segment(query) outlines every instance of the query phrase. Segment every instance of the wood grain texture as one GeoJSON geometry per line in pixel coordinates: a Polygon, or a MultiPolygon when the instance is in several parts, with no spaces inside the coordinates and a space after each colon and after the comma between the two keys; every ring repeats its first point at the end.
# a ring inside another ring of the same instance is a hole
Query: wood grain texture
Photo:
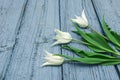
{"type": "Polygon", "coordinates": [[[8,68],[12,53],[12,52],[14,48],[15,43],[16,45],[16,36],[20,26],[19,27],[19,22],[20,24],[22,17],[23,12],[24,14],[24,8],[26,4],[27,1],[25,0],[0,0],[0,80],[4,80],[3,79],[5,76],[7,69],[8,68]]]}
{"type": "MultiPolygon", "coordinates": [[[[119,80],[119,78],[115,69],[114,66],[96,66],[88,65],[78,64],[74,64],[70,63],[72,64],[64,64],[63,67],[63,79],[66,80],[119,80]],[[112,76],[113,75],[115,76],[112,76]]],[[[75,18],[74,15],[78,15],[80,16],[83,9],[84,8],[89,21],[89,24],[92,25],[93,28],[100,32],[101,32],[101,30],[99,22],[96,15],[93,7],[92,4],[91,0],[64,0],[66,1],[61,0],[60,3],[60,8],[61,24],[61,28],[63,31],[67,31],[69,32],[74,29],[72,25],[72,24],[69,19],[71,18],[75,18]]],[[[81,49],[88,50],[87,48],[82,45],[72,44],[70,44],[81,49]]],[[[75,56],[76,55],[72,55],[74,54],[65,50],[62,50],[62,53],[67,55],[71,55],[75,56]]],[[[78,36],[75,35],[71,33],[72,34],[74,38],[78,38],[79,40],[78,36]]]]}
{"type": "MultiPolygon", "coordinates": [[[[99,1],[93,0],[92,1],[94,5],[95,11],[96,9],[96,13],[98,16],[98,18],[101,23],[102,19],[102,16],[105,15],[105,19],[109,26],[110,27],[112,27],[110,28],[120,34],[120,26],[119,28],[120,24],[120,10],[119,6],[120,8],[119,2],[120,4],[120,0],[114,0],[116,1],[110,0],[101,1],[97,0],[99,1]]],[[[119,78],[120,76],[119,77],[120,74],[120,65],[117,65],[116,67],[116,71],[117,71],[119,78]]]]}
{"type": "Polygon", "coordinates": [[[54,31],[55,28],[59,28],[59,9],[58,0],[29,0],[27,4],[25,12],[18,35],[17,34],[17,39],[18,39],[15,47],[13,51],[12,57],[10,63],[8,70],[6,74],[5,80],[61,80],[62,78],[61,71],[61,67],[41,67],[40,65],[44,62],[43,58],[45,55],[46,54],[42,51],[46,49],[47,50],[56,53],[60,53],[60,51],[59,47],[54,48],[50,48],[51,45],[53,41],[53,36],[55,36],[54,31]]]}
{"type": "MultiPolygon", "coordinates": [[[[64,31],[70,32],[72,36],[77,39],[81,38],[76,35],[72,33],[70,31],[75,29],[70,21],[70,18],[75,18],[74,15],[76,15],[80,16],[83,9],[84,9],[89,21],[89,24],[96,30],[101,33],[103,32],[101,29],[101,21],[103,13],[105,15],[105,19],[108,23],[112,29],[120,33],[120,28],[118,27],[120,24],[120,10],[119,6],[120,0],[115,0],[117,1],[111,0],[0,0],[0,80],[119,80],[120,70],[120,66],[98,66],[86,65],[79,63],[67,63],[62,65],[64,66],[58,66],[40,67],[40,65],[44,63],[44,59],[43,59],[45,55],[44,50],[47,50],[52,53],[60,53],[73,56],[76,57],[73,53],[60,48],[60,46],[51,47],[51,44],[54,42],[53,37],[55,36],[54,29],[60,29],[64,31]]],[[[69,44],[84,50],[90,51],[87,47],[73,43],[69,44]]],[[[88,30],[83,30],[86,31],[88,30]]]]}

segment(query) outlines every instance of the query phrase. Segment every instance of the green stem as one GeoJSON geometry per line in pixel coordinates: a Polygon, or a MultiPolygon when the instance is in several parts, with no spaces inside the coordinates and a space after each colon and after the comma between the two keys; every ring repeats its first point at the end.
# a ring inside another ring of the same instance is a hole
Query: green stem
{"type": "Polygon", "coordinates": [[[89,28],[93,31],[98,34],[102,37],[107,40],[110,40],[108,38],[103,35],[99,33],[90,26],[87,27],[89,28]]]}
{"type": "Polygon", "coordinates": [[[120,53],[116,52],[111,52],[113,53],[119,56],[120,56],[120,53]]]}
{"type": "Polygon", "coordinates": [[[75,42],[87,45],[92,45],[92,44],[82,41],[74,39],[73,38],[72,42],[75,42]]]}
{"type": "Polygon", "coordinates": [[[70,60],[65,60],[64,63],[69,62],[74,62],[76,61],[70,60]]]}
{"type": "MultiPolygon", "coordinates": [[[[95,46],[95,45],[82,41],[74,39],[73,38],[72,42],[76,42],[82,44],[88,45],[95,46]]],[[[120,56],[120,54],[114,51],[109,50],[101,47],[98,47],[106,51],[114,54],[118,56],[120,56]]]]}
{"type": "MultiPolygon", "coordinates": [[[[109,41],[109,39],[103,35],[99,33],[90,26],[87,27],[89,28],[93,31],[98,34],[104,38],[109,41]]],[[[120,56],[120,54],[116,52],[112,51],[111,53],[113,53],[119,56],[120,56]]],[[[109,51],[109,50],[108,49],[108,51],[109,51]]]]}

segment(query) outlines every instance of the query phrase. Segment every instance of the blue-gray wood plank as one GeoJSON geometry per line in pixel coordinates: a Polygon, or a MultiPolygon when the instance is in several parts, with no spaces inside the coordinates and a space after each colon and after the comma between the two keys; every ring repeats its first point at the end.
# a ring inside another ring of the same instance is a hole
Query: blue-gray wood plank
{"type": "Polygon", "coordinates": [[[19,29],[19,25],[21,20],[22,20],[22,16],[24,12],[24,9],[26,4],[26,0],[13,0],[15,1],[11,0],[0,0],[0,80],[3,80],[5,76],[9,65],[11,60],[11,55],[13,54],[13,50],[15,47],[16,42],[17,38],[15,37],[17,37],[17,33],[19,29]]]}
{"type": "MultiPolygon", "coordinates": [[[[88,18],[89,22],[98,32],[102,33],[101,24],[102,15],[104,14],[105,16],[106,21],[108,22],[112,29],[120,33],[120,28],[117,26],[120,26],[120,19],[119,21],[120,13],[120,4],[119,6],[120,0],[66,0],[0,0],[0,80],[120,80],[120,76],[119,78],[120,72],[120,67],[119,65],[115,66],[96,66],[79,64],[67,63],[57,67],[40,67],[40,65],[44,62],[43,58],[45,54],[43,49],[46,49],[51,52],[56,53],[69,54],[67,55],[75,56],[74,54],[68,51],[61,49],[60,46],[51,47],[50,45],[53,43],[53,39],[52,39],[55,35],[54,30],[55,28],[60,29],[63,31],[67,31],[69,32],[74,29],[69,19],[74,17],[74,15],[80,15],[83,9],[85,9],[85,12],[88,18]]],[[[76,46],[85,50],[88,50],[85,46],[81,45],[73,44],[70,45],[76,46]]],[[[74,38],[78,38],[79,40],[79,37],[72,33],[71,33],[74,38]]]]}
{"type": "MultiPolygon", "coordinates": [[[[63,66],[63,76],[64,80],[119,80],[119,78],[117,74],[116,69],[115,70],[114,66],[90,66],[92,65],[86,66],[78,64],[66,64],[64,65],[63,66]],[[113,75],[115,76],[112,76],[113,75]]],[[[92,25],[93,28],[100,32],[101,32],[100,24],[99,23],[97,17],[95,13],[94,8],[91,1],[89,0],[64,0],[66,1],[61,0],[61,10],[60,8],[61,12],[61,29],[65,31],[69,31],[73,30],[73,27],[71,23],[68,19],[76,17],[73,15],[78,15],[80,16],[83,9],[85,9],[85,11],[89,21],[89,24],[92,25]]],[[[82,46],[77,46],[80,47],[82,49],[87,50],[87,48],[85,48],[85,47],[81,45],[82,46]]],[[[68,52],[67,52],[63,50],[63,53],[67,53],[68,55],[72,53],[68,52]]],[[[78,37],[78,36],[76,37],[77,39],[78,37]]],[[[73,36],[75,37],[75,35],[73,36]]],[[[75,44],[74,46],[76,46],[75,44]]]]}

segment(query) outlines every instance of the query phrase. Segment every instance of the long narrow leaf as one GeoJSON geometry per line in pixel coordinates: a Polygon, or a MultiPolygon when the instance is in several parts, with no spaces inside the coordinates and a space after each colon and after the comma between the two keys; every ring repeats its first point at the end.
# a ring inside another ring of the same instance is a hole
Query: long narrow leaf
{"type": "Polygon", "coordinates": [[[61,54],[56,54],[56,55],[64,57],[68,59],[72,62],[72,61],[75,62],[79,62],[87,64],[99,64],[106,65],[110,65],[110,62],[115,62],[114,63],[114,64],[112,63],[113,66],[115,64],[116,61],[116,65],[118,63],[119,65],[120,59],[108,59],[94,58],[73,58],[73,57],[61,54]]]}
{"type": "MultiPolygon", "coordinates": [[[[93,33],[88,33],[86,34],[85,32],[81,31],[79,27],[74,23],[73,23],[75,27],[75,28],[78,30],[73,32],[75,32],[81,36],[84,40],[93,45],[95,45],[92,47],[96,47],[100,49],[101,49],[101,51],[114,53],[114,51],[104,39],[104,38],[99,35],[96,33],[97,34],[93,33]]],[[[97,50],[96,49],[96,51],[97,51],[97,50]]]]}
{"type": "Polygon", "coordinates": [[[70,46],[63,46],[63,48],[74,52],[76,54],[81,57],[87,57],[92,58],[96,58],[109,59],[114,59],[116,58],[109,55],[102,54],[93,52],[84,51],[80,49],[70,46]]]}
{"type": "Polygon", "coordinates": [[[115,44],[116,47],[119,51],[120,49],[120,35],[110,29],[110,28],[107,24],[104,19],[104,16],[102,22],[102,27],[106,35],[113,44],[115,44]]]}

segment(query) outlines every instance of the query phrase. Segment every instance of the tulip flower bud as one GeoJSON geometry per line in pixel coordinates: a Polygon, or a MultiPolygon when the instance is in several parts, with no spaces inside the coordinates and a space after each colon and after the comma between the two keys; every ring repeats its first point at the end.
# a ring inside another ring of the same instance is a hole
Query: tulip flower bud
{"type": "Polygon", "coordinates": [[[54,39],[58,40],[56,42],[51,45],[53,46],[59,44],[69,43],[72,39],[72,36],[67,32],[63,32],[57,29],[55,29],[55,31],[57,34],[54,39]]]}
{"type": "Polygon", "coordinates": [[[42,66],[55,65],[60,65],[64,62],[64,58],[60,56],[58,56],[48,52],[49,51],[45,51],[46,55],[44,58],[46,61],[45,63],[40,66],[42,66]]]}
{"type": "Polygon", "coordinates": [[[80,16],[76,16],[75,15],[76,19],[72,19],[71,18],[72,22],[76,23],[81,27],[85,27],[83,28],[88,27],[88,21],[85,14],[84,9],[82,12],[81,18],[80,16]]]}

